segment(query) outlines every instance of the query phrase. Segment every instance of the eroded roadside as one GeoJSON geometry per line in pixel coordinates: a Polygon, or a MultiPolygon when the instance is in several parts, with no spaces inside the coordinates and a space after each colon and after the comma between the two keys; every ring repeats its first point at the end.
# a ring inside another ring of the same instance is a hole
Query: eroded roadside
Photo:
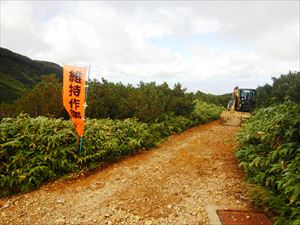
{"type": "Polygon", "coordinates": [[[239,128],[221,125],[219,120],[211,123],[190,129],[181,134],[171,136],[168,140],[156,148],[127,158],[95,172],[88,176],[69,181],[60,181],[45,185],[35,191],[4,199],[0,199],[0,224],[112,224],[190,224],[209,224],[205,208],[209,205],[216,205],[223,208],[248,209],[252,206],[245,196],[245,192],[247,188],[242,171],[237,165],[233,152],[235,146],[234,137],[239,128]]]}

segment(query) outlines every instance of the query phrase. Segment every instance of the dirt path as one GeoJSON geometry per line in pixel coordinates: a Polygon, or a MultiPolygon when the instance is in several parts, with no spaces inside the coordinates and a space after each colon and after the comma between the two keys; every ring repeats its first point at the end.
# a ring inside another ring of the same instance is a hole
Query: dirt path
{"type": "Polygon", "coordinates": [[[174,135],[157,148],[125,159],[85,177],[78,178],[72,181],[60,181],[46,185],[35,191],[6,199],[0,199],[0,224],[131,224],[173,224],[209,224],[205,208],[209,205],[216,205],[224,208],[249,209],[250,204],[246,199],[244,193],[246,186],[241,170],[237,167],[237,163],[233,155],[233,150],[235,146],[234,137],[239,128],[221,125],[218,120],[211,123],[190,129],[182,134],[174,135]]]}

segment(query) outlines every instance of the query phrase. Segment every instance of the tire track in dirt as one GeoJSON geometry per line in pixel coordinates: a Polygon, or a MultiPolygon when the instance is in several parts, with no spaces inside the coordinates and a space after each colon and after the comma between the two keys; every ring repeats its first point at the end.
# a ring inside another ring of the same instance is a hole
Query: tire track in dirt
{"type": "Polygon", "coordinates": [[[225,208],[250,209],[251,205],[244,196],[247,189],[241,169],[237,165],[233,152],[235,145],[235,135],[239,128],[221,125],[219,120],[211,123],[192,128],[181,134],[174,135],[162,144],[156,148],[127,158],[87,175],[69,181],[58,181],[43,186],[36,191],[0,200],[0,224],[146,224],[208,224],[208,219],[204,208],[209,205],[215,205],[225,208]]]}

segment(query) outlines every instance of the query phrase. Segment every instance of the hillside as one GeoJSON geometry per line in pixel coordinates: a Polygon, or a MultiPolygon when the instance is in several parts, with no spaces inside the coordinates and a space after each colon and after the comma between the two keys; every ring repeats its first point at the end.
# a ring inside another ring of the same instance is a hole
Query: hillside
{"type": "Polygon", "coordinates": [[[36,84],[41,81],[41,76],[44,75],[54,73],[58,78],[62,78],[62,67],[57,64],[50,62],[33,60],[27,57],[13,52],[7,49],[0,47],[0,77],[1,75],[0,84],[0,103],[8,103],[13,101],[20,97],[24,93],[36,84]]]}

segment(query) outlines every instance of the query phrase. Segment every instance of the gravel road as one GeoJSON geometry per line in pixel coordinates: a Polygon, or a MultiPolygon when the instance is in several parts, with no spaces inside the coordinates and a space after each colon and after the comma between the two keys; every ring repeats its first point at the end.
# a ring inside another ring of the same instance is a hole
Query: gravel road
{"type": "Polygon", "coordinates": [[[135,155],[87,174],[79,176],[75,179],[62,180],[47,184],[36,190],[26,194],[0,199],[0,224],[47,224],[51,225],[72,224],[126,224],[131,225],[138,224],[145,225],[168,224],[190,225],[197,224],[210,224],[204,207],[213,205],[223,208],[246,210],[251,209],[251,205],[245,196],[247,185],[244,180],[244,176],[235,159],[233,153],[235,146],[234,135],[241,128],[221,125],[219,120],[211,123],[192,128],[181,134],[174,135],[156,148],[135,155]]]}

